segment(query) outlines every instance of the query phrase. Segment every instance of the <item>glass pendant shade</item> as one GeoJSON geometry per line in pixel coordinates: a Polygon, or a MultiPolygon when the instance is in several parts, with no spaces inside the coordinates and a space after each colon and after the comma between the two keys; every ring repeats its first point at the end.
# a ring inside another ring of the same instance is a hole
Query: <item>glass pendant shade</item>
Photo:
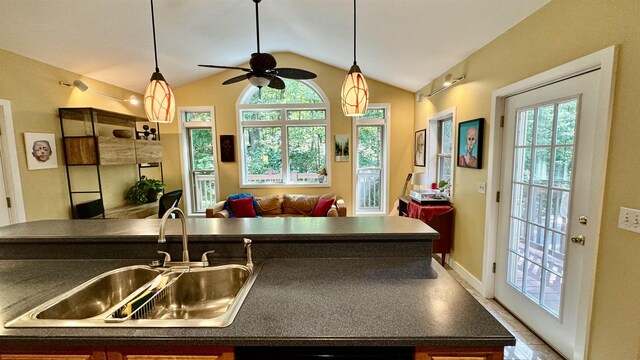
{"type": "Polygon", "coordinates": [[[176,108],[174,95],[169,85],[160,72],[155,72],[152,76],[144,94],[144,105],[146,116],[149,121],[163,123],[171,123],[175,115],[176,108]]]}
{"type": "Polygon", "coordinates": [[[367,83],[358,65],[354,64],[351,68],[344,81],[341,93],[341,100],[343,112],[345,116],[360,116],[365,114],[368,106],[369,96],[367,83]]]}

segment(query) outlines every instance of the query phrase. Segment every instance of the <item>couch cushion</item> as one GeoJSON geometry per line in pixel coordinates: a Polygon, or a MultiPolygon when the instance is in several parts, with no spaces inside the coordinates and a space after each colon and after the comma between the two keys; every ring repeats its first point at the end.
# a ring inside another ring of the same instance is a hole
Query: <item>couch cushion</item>
{"type": "Polygon", "coordinates": [[[231,218],[235,217],[233,210],[230,205],[230,200],[240,199],[247,198],[252,198],[253,200],[254,210],[256,213],[256,215],[259,215],[258,206],[256,201],[252,194],[244,193],[236,193],[238,194],[233,194],[228,196],[227,199],[224,204],[224,209],[228,211],[231,218]]]}
{"type": "Polygon", "coordinates": [[[325,198],[321,197],[318,201],[312,213],[313,218],[314,217],[326,217],[329,210],[332,206],[334,202],[334,198],[325,198]]]}
{"type": "Polygon", "coordinates": [[[259,213],[263,216],[274,216],[282,214],[282,210],[281,201],[279,195],[276,194],[262,197],[257,197],[256,199],[258,206],[259,213]]]}
{"type": "Polygon", "coordinates": [[[233,212],[235,218],[255,218],[256,214],[254,206],[254,200],[253,196],[248,198],[244,198],[229,200],[230,206],[233,212]]]}
{"type": "Polygon", "coordinates": [[[318,201],[319,196],[315,195],[306,195],[284,194],[283,199],[282,206],[284,214],[299,214],[309,216],[313,211],[318,201]]]}

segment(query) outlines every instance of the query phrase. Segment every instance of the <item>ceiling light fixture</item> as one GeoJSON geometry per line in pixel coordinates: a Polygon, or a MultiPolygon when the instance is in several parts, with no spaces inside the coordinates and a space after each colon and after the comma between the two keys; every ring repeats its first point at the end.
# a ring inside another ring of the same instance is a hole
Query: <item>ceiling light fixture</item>
{"type": "MultiPolygon", "coordinates": [[[[445,75],[444,76],[442,86],[425,96],[428,98],[434,95],[447,88],[448,88],[465,79],[465,75],[461,75],[463,76],[457,78],[453,78],[451,74],[449,73],[445,75]]],[[[423,98],[419,98],[421,99],[416,101],[419,101],[423,98]]]]}
{"type": "Polygon", "coordinates": [[[160,73],[158,65],[154,15],[153,0],[150,0],[151,6],[152,24],[155,62],[155,71],[152,75],[149,83],[146,88],[144,96],[144,103],[145,113],[149,121],[163,123],[171,123],[175,115],[175,100],[173,92],[161,73],[160,73]]]}
{"type": "Polygon", "coordinates": [[[137,105],[139,102],[138,98],[134,95],[131,95],[127,98],[120,97],[90,89],[88,85],[82,81],[78,79],[72,82],[74,83],[59,82],[60,85],[71,88],[76,88],[82,92],[86,92],[95,94],[107,97],[121,101],[130,103],[133,105],[137,105]]]}
{"type": "Polygon", "coordinates": [[[342,84],[341,99],[343,112],[345,116],[360,116],[365,114],[368,106],[369,96],[367,83],[356,61],[356,0],[354,0],[354,59],[353,64],[345,78],[343,85],[342,84]]]}

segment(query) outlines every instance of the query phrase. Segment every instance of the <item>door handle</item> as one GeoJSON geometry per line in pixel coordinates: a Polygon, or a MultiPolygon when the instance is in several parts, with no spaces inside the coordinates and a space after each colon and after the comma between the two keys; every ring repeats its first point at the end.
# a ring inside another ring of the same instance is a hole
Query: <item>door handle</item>
{"type": "Polygon", "coordinates": [[[585,236],[583,235],[579,235],[577,236],[571,237],[571,242],[577,244],[584,246],[585,244],[585,236]]]}

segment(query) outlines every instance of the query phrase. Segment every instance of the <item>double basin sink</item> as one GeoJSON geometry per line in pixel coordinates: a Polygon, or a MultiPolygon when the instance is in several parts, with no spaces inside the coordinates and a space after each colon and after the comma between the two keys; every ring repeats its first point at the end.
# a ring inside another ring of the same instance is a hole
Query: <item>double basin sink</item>
{"type": "Polygon", "coordinates": [[[238,312],[256,277],[259,270],[259,265],[252,268],[242,265],[230,264],[212,267],[187,267],[155,268],[143,265],[137,265],[120,268],[103,273],[63,294],[52,299],[4,325],[9,328],[16,327],[224,327],[230,325],[238,312]],[[120,310],[128,304],[133,302],[139,306],[142,302],[146,305],[132,315],[123,316],[120,310]],[[135,301],[148,292],[151,288],[158,289],[148,301],[135,301]],[[167,278],[160,287],[156,287],[161,277],[167,278]]]}

